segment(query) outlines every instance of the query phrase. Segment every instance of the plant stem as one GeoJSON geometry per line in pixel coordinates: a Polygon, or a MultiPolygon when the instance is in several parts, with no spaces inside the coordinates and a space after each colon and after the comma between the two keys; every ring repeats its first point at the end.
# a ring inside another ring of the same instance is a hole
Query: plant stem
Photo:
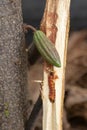
{"type": "Polygon", "coordinates": [[[55,45],[59,53],[62,66],[59,68],[53,67],[53,69],[55,73],[58,77],[58,78],[55,82],[55,98],[54,103],[50,102],[49,97],[49,87],[48,80],[49,72],[46,70],[48,69],[49,71],[50,67],[45,63],[44,68],[44,85],[42,90],[43,108],[43,130],[62,130],[62,123],[63,109],[64,91],[64,86],[65,74],[66,58],[67,46],[69,27],[69,15],[70,1],[72,0],[46,0],[46,5],[44,15],[41,24],[40,28],[46,35],[55,45]]]}
{"type": "Polygon", "coordinates": [[[34,33],[36,31],[35,27],[34,27],[31,25],[23,24],[24,31],[25,30],[31,29],[34,33]]]}
{"type": "Polygon", "coordinates": [[[25,130],[30,130],[32,127],[35,121],[40,110],[42,106],[42,100],[40,94],[33,108],[28,120],[27,121],[25,126],[25,130]]]}

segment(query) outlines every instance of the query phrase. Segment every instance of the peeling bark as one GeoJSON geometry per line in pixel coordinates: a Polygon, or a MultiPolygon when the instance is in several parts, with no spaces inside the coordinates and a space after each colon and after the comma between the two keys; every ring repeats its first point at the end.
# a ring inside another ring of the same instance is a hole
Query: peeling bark
{"type": "Polygon", "coordinates": [[[44,14],[41,24],[41,30],[45,32],[48,38],[54,43],[55,43],[56,49],[57,49],[59,53],[62,66],[61,68],[57,68],[52,66],[51,67],[47,64],[45,64],[44,69],[44,85],[42,90],[43,108],[43,130],[62,130],[62,116],[63,106],[64,88],[65,70],[66,65],[66,61],[67,43],[68,39],[69,25],[69,14],[70,0],[62,0],[64,1],[58,0],[47,0],[44,14]],[[55,102],[53,103],[49,101],[49,91],[48,76],[50,71],[47,72],[47,69],[55,72],[58,77],[58,79],[54,82],[55,86],[55,102]]]}

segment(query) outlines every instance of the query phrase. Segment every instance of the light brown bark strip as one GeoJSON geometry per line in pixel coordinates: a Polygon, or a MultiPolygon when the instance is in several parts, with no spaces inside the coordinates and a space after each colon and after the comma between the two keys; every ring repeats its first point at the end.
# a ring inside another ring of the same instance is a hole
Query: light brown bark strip
{"type": "Polygon", "coordinates": [[[65,74],[66,60],[67,44],[68,40],[69,24],[69,14],[70,0],[51,0],[47,0],[44,16],[41,25],[41,29],[46,33],[47,37],[48,37],[55,42],[56,49],[58,50],[60,57],[62,66],[59,68],[54,67],[54,70],[58,76],[59,77],[55,82],[56,96],[55,103],[51,103],[49,100],[49,94],[48,77],[48,72],[46,71],[47,67],[47,65],[45,65],[44,70],[44,80],[43,93],[42,91],[43,97],[43,130],[62,130],[62,120],[63,112],[62,114],[63,108],[64,90],[64,84],[65,74]],[[55,26],[57,29],[55,35],[56,37],[53,39],[50,38],[51,35],[53,30],[54,30],[53,26],[55,26]],[[54,19],[55,18],[53,15],[53,21],[49,21],[49,11],[51,12],[50,14],[55,14],[56,17],[57,15],[57,19],[54,19]],[[53,3],[57,3],[54,7],[54,4],[53,3]]]}

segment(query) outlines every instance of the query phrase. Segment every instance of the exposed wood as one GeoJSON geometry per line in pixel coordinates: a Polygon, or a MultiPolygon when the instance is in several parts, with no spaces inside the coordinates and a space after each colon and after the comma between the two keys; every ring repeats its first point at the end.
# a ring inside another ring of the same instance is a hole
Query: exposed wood
{"type": "Polygon", "coordinates": [[[44,85],[42,90],[43,108],[43,130],[62,130],[62,120],[63,112],[62,114],[63,109],[63,105],[64,91],[64,86],[65,74],[66,60],[67,44],[68,40],[69,24],[69,14],[70,0],[62,0],[64,1],[58,0],[47,0],[46,2],[46,6],[43,18],[41,24],[41,28],[46,34],[49,39],[54,42],[57,50],[58,50],[60,57],[62,66],[60,67],[62,68],[51,67],[48,66],[48,64],[45,64],[44,67],[44,85]],[[52,69],[58,77],[57,81],[56,79],[55,82],[55,90],[56,92],[55,97],[55,101],[54,103],[50,102],[49,98],[49,94],[48,77],[49,71],[47,71],[47,69],[51,69],[52,68],[52,69]]]}

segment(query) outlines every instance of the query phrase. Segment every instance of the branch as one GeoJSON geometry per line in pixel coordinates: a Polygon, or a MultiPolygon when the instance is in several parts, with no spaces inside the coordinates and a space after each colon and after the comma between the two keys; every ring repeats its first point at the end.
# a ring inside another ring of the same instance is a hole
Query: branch
{"type": "Polygon", "coordinates": [[[28,120],[27,121],[25,125],[25,130],[30,130],[34,123],[34,121],[35,121],[38,114],[42,106],[42,102],[40,94],[36,102],[30,115],[28,120]]]}
{"type": "Polygon", "coordinates": [[[57,49],[59,53],[62,66],[61,68],[57,68],[52,66],[51,67],[46,63],[44,66],[44,85],[42,90],[43,104],[43,130],[62,130],[62,117],[64,93],[64,89],[65,71],[66,62],[67,44],[68,39],[69,25],[69,14],[70,0],[47,0],[46,2],[46,6],[43,18],[41,24],[41,29],[54,44],[55,42],[56,49],[57,49]],[[49,86],[50,88],[48,81],[49,73],[50,72],[46,70],[50,70],[55,72],[57,77],[59,78],[54,81],[53,79],[53,84],[56,84],[53,86],[55,90],[52,90],[50,94],[49,91],[49,86]],[[54,103],[49,100],[49,95],[53,96],[51,95],[54,94],[54,103]]]}

